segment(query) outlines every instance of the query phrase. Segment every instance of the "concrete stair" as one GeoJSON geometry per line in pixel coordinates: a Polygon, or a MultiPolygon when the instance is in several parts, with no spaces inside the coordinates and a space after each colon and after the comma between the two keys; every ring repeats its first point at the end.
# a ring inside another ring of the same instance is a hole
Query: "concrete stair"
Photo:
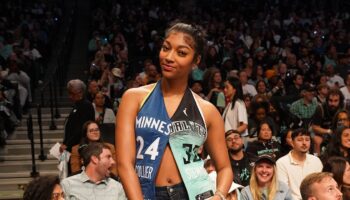
{"type": "MultiPolygon", "coordinates": [[[[9,199],[22,199],[24,189],[28,183],[32,180],[31,174],[32,170],[32,162],[30,141],[27,135],[27,127],[26,123],[29,115],[24,115],[20,124],[12,135],[8,138],[6,146],[0,150],[0,200],[9,199]]],[[[36,171],[41,174],[39,175],[58,174],[58,160],[55,158],[49,155],[49,149],[57,142],[61,142],[64,134],[63,128],[66,117],[68,116],[71,108],[69,107],[58,108],[61,116],[60,118],[54,118],[54,123],[57,129],[55,130],[50,130],[51,121],[50,108],[42,108],[42,124],[44,155],[47,155],[47,159],[44,161],[39,160],[40,150],[40,141],[38,121],[35,109],[32,109],[33,129],[34,139],[36,171]]]]}

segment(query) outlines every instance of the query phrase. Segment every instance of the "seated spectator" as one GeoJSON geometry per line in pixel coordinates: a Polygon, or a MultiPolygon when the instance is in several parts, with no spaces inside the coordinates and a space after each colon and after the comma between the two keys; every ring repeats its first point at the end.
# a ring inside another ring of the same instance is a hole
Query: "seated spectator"
{"type": "Polygon", "coordinates": [[[327,64],[325,68],[326,74],[328,75],[328,79],[327,83],[330,88],[333,89],[339,89],[345,85],[344,83],[344,79],[340,76],[336,74],[334,65],[330,64],[327,64]]]}
{"type": "Polygon", "coordinates": [[[298,100],[292,103],[290,107],[290,113],[296,116],[303,121],[304,126],[308,126],[311,121],[312,117],[314,114],[316,110],[317,104],[318,106],[317,101],[314,97],[314,88],[310,85],[305,85],[301,93],[302,97],[298,100]]]}
{"type": "Polygon", "coordinates": [[[115,114],[112,109],[106,107],[105,104],[105,97],[104,95],[101,91],[96,93],[93,101],[93,105],[95,113],[95,120],[98,124],[111,123],[115,123],[115,114]]]}
{"type": "Polygon", "coordinates": [[[203,91],[205,95],[206,93],[206,99],[209,101],[218,108],[220,112],[222,111],[225,106],[226,105],[217,104],[221,102],[220,99],[222,97],[223,87],[222,76],[219,70],[219,69],[212,67],[214,68],[210,68],[204,73],[203,80],[203,91]]]}
{"type": "MultiPolygon", "coordinates": [[[[92,121],[88,121],[83,125],[82,130],[82,132],[83,136],[81,141],[80,144],[74,146],[73,145],[70,160],[71,171],[73,175],[81,171],[82,166],[82,156],[80,153],[83,148],[87,145],[92,142],[102,142],[102,140],[100,130],[98,124],[92,121]]],[[[113,157],[115,160],[115,149],[113,144],[107,143],[103,144],[109,147],[113,157]]],[[[117,176],[117,167],[113,165],[111,173],[112,172],[114,176],[117,176]]]]}
{"type": "Polygon", "coordinates": [[[80,173],[70,177],[63,179],[61,183],[63,191],[64,191],[66,200],[81,199],[92,199],[115,200],[121,200],[126,199],[125,193],[123,188],[121,184],[110,177],[113,166],[115,163],[114,159],[112,155],[110,147],[101,143],[93,142],[84,147],[81,149],[81,153],[85,170],[80,173]]]}
{"type": "Polygon", "coordinates": [[[311,142],[311,137],[309,132],[304,129],[300,128],[293,131],[292,136],[292,141],[293,149],[286,155],[277,160],[276,164],[277,166],[277,176],[280,181],[286,183],[290,188],[292,193],[293,199],[301,199],[301,196],[299,188],[302,181],[307,175],[314,172],[318,172],[322,171],[323,166],[319,158],[308,153],[310,148],[311,142]]]}
{"type": "Polygon", "coordinates": [[[23,108],[27,102],[31,102],[32,100],[31,93],[30,78],[24,71],[20,70],[20,69],[16,60],[14,59],[9,59],[8,64],[9,69],[8,74],[5,78],[6,79],[12,82],[14,82],[18,84],[18,88],[19,94],[20,104],[21,108],[23,108]]]}
{"type": "Polygon", "coordinates": [[[293,147],[292,144],[292,138],[291,136],[293,131],[292,129],[288,129],[282,134],[281,139],[281,147],[284,147],[282,148],[281,148],[281,152],[282,156],[283,156],[289,153],[290,149],[291,151],[293,147]]]}
{"type": "Polygon", "coordinates": [[[350,115],[348,111],[344,109],[340,109],[335,115],[332,121],[332,130],[337,130],[337,128],[342,126],[349,127],[350,125],[350,115]]]}
{"type": "Polygon", "coordinates": [[[270,94],[269,94],[267,82],[266,82],[263,80],[258,80],[255,86],[256,90],[257,90],[257,94],[263,95],[267,97],[269,97],[270,94]]]}
{"type": "Polygon", "coordinates": [[[256,88],[252,85],[248,83],[248,76],[246,71],[245,70],[241,70],[239,73],[239,79],[241,83],[243,91],[243,94],[250,94],[253,98],[257,93],[256,88]]]}
{"type": "MultiPolygon", "coordinates": [[[[96,80],[92,80],[88,82],[87,92],[86,95],[86,99],[92,103],[93,103],[94,98],[97,93],[101,90],[99,85],[97,81],[96,80]]],[[[105,102],[105,106],[108,108],[112,108],[112,103],[110,97],[105,94],[104,93],[105,102]]]]}
{"type": "Polygon", "coordinates": [[[273,128],[271,124],[267,121],[262,121],[259,125],[257,129],[257,141],[255,141],[248,143],[248,148],[247,146],[246,152],[252,154],[256,156],[259,156],[267,154],[274,158],[274,159],[278,159],[280,157],[281,153],[281,147],[279,143],[274,139],[273,140],[273,135],[277,135],[273,132],[273,128]]]}
{"type": "Polygon", "coordinates": [[[206,98],[203,92],[202,81],[200,80],[195,80],[194,82],[193,80],[190,86],[191,90],[198,95],[204,99],[206,98]]]}
{"type": "Polygon", "coordinates": [[[267,121],[272,125],[272,129],[273,133],[277,134],[279,132],[279,128],[278,126],[270,116],[268,116],[269,110],[269,103],[265,101],[263,101],[256,103],[252,103],[252,111],[248,119],[248,128],[249,136],[252,138],[256,138],[258,134],[257,135],[257,131],[259,124],[263,121],[267,121]]]}
{"type": "Polygon", "coordinates": [[[324,165],[323,172],[329,172],[333,174],[333,177],[338,184],[338,186],[340,190],[343,194],[343,199],[345,200],[350,199],[350,166],[348,160],[342,157],[330,157],[326,162],[324,165]]]}
{"type": "Polygon", "coordinates": [[[232,170],[234,174],[234,182],[243,186],[247,186],[249,183],[251,169],[256,159],[257,158],[253,155],[244,152],[244,146],[243,141],[241,136],[237,131],[233,130],[230,130],[225,133],[226,141],[226,147],[227,145],[232,170]]]}
{"type": "Polygon", "coordinates": [[[349,108],[346,108],[350,110],[350,77],[350,73],[347,73],[345,81],[345,84],[346,82],[345,86],[340,88],[340,90],[342,93],[344,97],[344,105],[349,107],[349,108]]]}
{"type": "MultiPolygon", "coordinates": [[[[244,187],[234,182],[233,181],[228,191],[226,198],[228,200],[241,200],[241,196],[240,189],[244,187]]],[[[216,172],[214,163],[212,162],[214,161],[209,158],[205,160],[204,167],[209,175],[209,176],[211,179],[215,184],[216,185],[217,176],[217,172],[216,172]]]]}
{"type": "Polygon", "coordinates": [[[302,182],[300,186],[300,191],[302,198],[302,200],[311,200],[315,199],[320,200],[341,200],[342,198],[342,194],[340,190],[338,189],[338,185],[336,181],[334,179],[332,174],[327,172],[319,172],[317,173],[312,173],[305,177],[302,182]]]}
{"type": "Polygon", "coordinates": [[[317,107],[312,120],[312,130],[315,134],[314,139],[313,137],[314,147],[314,152],[318,155],[320,155],[321,149],[321,145],[324,140],[329,140],[330,136],[333,132],[332,127],[332,121],[334,116],[339,110],[343,108],[343,102],[344,97],[340,91],[336,89],[331,89],[333,90],[330,90],[325,103],[322,104],[317,107]]]}
{"type": "Polygon", "coordinates": [[[350,138],[350,127],[339,127],[331,139],[329,144],[327,146],[325,151],[321,156],[322,160],[325,162],[331,157],[336,156],[340,156],[345,158],[350,159],[350,142],[349,144],[350,138]]]}
{"type": "Polygon", "coordinates": [[[64,194],[60,185],[60,181],[58,176],[49,175],[47,176],[41,176],[34,179],[29,183],[23,195],[23,200],[64,200],[64,194]]]}
{"type": "Polygon", "coordinates": [[[301,93],[304,81],[303,80],[303,76],[300,74],[296,74],[293,78],[293,84],[288,87],[287,93],[289,97],[290,102],[293,102],[299,99],[300,98],[299,94],[301,93]]]}
{"type": "Polygon", "coordinates": [[[322,104],[326,102],[326,98],[328,95],[329,91],[329,87],[328,85],[323,83],[324,84],[319,84],[317,87],[317,96],[316,96],[318,104],[322,104]]]}
{"type": "Polygon", "coordinates": [[[277,180],[276,166],[275,159],[267,155],[261,155],[257,160],[252,170],[252,174],[251,176],[249,185],[247,186],[241,191],[242,195],[242,200],[258,200],[262,199],[277,200],[292,200],[291,192],[287,185],[282,182],[277,180]]]}

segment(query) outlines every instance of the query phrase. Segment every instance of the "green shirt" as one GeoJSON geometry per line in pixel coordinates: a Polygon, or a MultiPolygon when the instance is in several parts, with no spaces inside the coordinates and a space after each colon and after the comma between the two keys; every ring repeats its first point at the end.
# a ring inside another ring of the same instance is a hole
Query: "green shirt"
{"type": "Polygon", "coordinates": [[[302,98],[298,100],[294,102],[293,102],[290,108],[290,112],[298,117],[302,119],[309,118],[311,118],[315,112],[316,110],[317,104],[317,100],[315,99],[314,98],[310,104],[305,104],[304,99],[302,98]]]}

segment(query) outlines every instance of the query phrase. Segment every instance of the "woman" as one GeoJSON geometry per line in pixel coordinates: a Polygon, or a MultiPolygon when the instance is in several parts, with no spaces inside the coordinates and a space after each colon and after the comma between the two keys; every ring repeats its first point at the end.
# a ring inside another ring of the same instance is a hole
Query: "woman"
{"type": "Polygon", "coordinates": [[[115,115],[112,109],[106,107],[105,104],[105,97],[103,93],[104,92],[98,91],[100,92],[97,92],[93,100],[93,105],[95,113],[95,121],[99,123],[97,124],[111,123],[115,123],[115,115]]]}
{"type": "Polygon", "coordinates": [[[48,175],[46,176],[41,176],[34,179],[29,183],[23,195],[23,199],[26,200],[35,200],[33,199],[40,200],[64,200],[64,194],[60,185],[60,181],[58,176],[48,175]]]}
{"type": "Polygon", "coordinates": [[[191,92],[188,87],[188,78],[193,67],[200,63],[204,42],[204,33],[197,26],[181,23],[176,23],[166,31],[165,38],[159,54],[159,59],[163,77],[157,83],[137,88],[130,89],[124,93],[117,115],[117,122],[116,137],[118,172],[128,199],[170,199],[168,191],[172,190],[172,195],[176,195],[176,199],[187,199],[206,198],[213,196],[212,200],[217,200],[225,197],[232,182],[233,177],[228,155],[221,152],[227,152],[225,143],[223,123],[219,113],[213,105],[191,92]],[[197,152],[202,143],[215,163],[218,175],[216,187],[211,182],[208,175],[203,167],[203,162],[199,157],[197,152]]]}
{"type": "MultiPolygon", "coordinates": [[[[100,131],[99,127],[97,123],[93,121],[88,121],[86,122],[85,122],[82,128],[82,138],[80,144],[73,146],[72,149],[70,160],[71,171],[73,175],[77,173],[82,170],[81,169],[83,165],[81,160],[80,151],[91,142],[102,142],[101,134],[100,131]]],[[[104,144],[108,145],[112,152],[113,157],[115,160],[115,153],[114,149],[115,149],[114,145],[109,143],[104,144]]],[[[115,165],[112,170],[113,175],[117,176],[117,168],[115,165]]]]}
{"type": "Polygon", "coordinates": [[[350,115],[347,110],[343,109],[342,109],[338,111],[333,118],[332,123],[332,130],[336,130],[339,127],[344,126],[348,126],[346,127],[350,126],[350,115]]]}
{"type": "Polygon", "coordinates": [[[269,115],[268,117],[269,111],[269,103],[265,101],[260,101],[262,102],[256,102],[252,103],[251,108],[252,111],[248,119],[248,128],[249,136],[252,138],[256,138],[258,134],[257,130],[260,123],[264,121],[268,121],[272,126],[273,130],[273,133],[277,133],[279,132],[279,128],[272,118],[269,115]]]}
{"type": "MultiPolygon", "coordinates": [[[[227,81],[225,81],[224,86],[225,84],[224,92],[226,100],[228,103],[223,113],[223,116],[225,124],[225,131],[232,130],[230,129],[236,130],[244,137],[248,136],[248,121],[247,110],[245,106],[245,104],[243,100],[243,94],[242,87],[240,83],[239,79],[238,79],[234,77],[228,77],[227,81]]],[[[248,140],[244,140],[246,144],[246,142],[248,140]]]]}
{"type": "Polygon", "coordinates": [[[333,156],[339,156],[344,157],[348,159],[350,159],[350,127],[342,126],[337,129],[335,133],[331,139],[329,144],[328,144],[326,149],[322,156],[321,157],[324,162],[328,160],[328,158],[332,157],[333,156]]]}
{"type": "Polygon", "coordinates": [[[277,180],[276,173],[276,169],[275,160],[271,157],[267,155],[259,157],[255,163],[251,176],[250,181],[250,185],[246,186],[241,192],[243,200],[292,200],[291,192],[286,184],[277,180]]]}
{"type": "Polygon", "coordinates": [[[331,172],[333,175],[333,177],[338,184],[338,185],[340,189],[343,194],[343,199],[345,200],[350,199],[350,167],[349,163],[345,158],[341,157],[330,157],[324,165],[323,170],[323,172],[331,172]]]}
{"type": "Polygon", "coordinates": [[[206,95],[206,99],[216,106],[219,110],[221,113],[224,107],[225,107],[222,94],[223,90],[222,85],[222,77],[219,69],[212,67],[205,72],[203,79],[204,88],[204,92],[206,95]]]}
{"type": "Polygon", "coordinates": [[[258,140],[256,141],[250,142],[247,147],[246,152],[254,155],[259,156],[267,154],[271,156],[276,159],[278,159],[281,155],[281,148],[280,144],[276,141],[274,140],[272,136],[275,135],[273,131],[273,127],[271,123],[269,121],[263,120],[259,125],[257,129],[258,136],[257,134],[258,140]]]}

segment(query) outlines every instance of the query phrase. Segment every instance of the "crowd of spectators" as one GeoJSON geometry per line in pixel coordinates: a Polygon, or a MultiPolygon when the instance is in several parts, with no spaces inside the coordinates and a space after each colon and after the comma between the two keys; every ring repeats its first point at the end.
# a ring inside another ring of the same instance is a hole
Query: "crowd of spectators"
{"type": "MultiPolygon", "coordinates": [[[[349,158],[350,90],[350,15],[345,8],[350,6],[344,1],[237,1],[211,1],[181,1],[181,3],[170,1],[155,2],[151,1],[95,1],[93,7],[91,38],[88,43],[89,63],[85,70],[88,75],[87,85],[87,97],[95,111],[95,120],[99,125],[112,122],[111,111],[118,112],[118,103],[125,90],[156,82],[161,78],[158,62],[158,54],[162,44],[163,32],[171,21],[178,20],[200,25],[207,31],[207,45],[200,64],[193,69],[190,86],[192,90],[215,105],[222,114],[225,122],[226,141],[235,178],[235,182],[245,186],[242,198],[250,199],[258,195],[274,198],[277,191],[283,191],[287,199],[300,199],[306,195],[299,188],[304,178],[309,174],[322,171],[323,166],[334,156],[349,158]],[[261,168],[268,168],[271,172],[268,189],[259,185],[263,180],[259,175],[261,168]]],[[[77,139],[74,149],[93,144],[92,140],[79,143],[77,139]]],[[[86,176],[84,171],[74,178],[67,179],[65,187],[78,176],[86,176]]],[[[343,192],[350,183],[338,182],[343,192]]],[[[98,165],[89,159],[85,164],[98,165]]],[[[71,90],[71,97],[77,94],[71,90]]],[[[110,161],[109,166],[115,161],[110,161]]]]}
{"type": "Polygon", "coordinates": [[[62,8],[58,1],[54,1],[46,2],[33,0],[27,1],[10,1],[6,0],[1,3],[0,12],[0,120],[0,146],[5,145],[7,136],[13,132],[16,125],[18,125],[22,117],[22,114],[27,112],[30,104],[33,98],[33,91],[38,85],[42,83],[48,59],[50,57],[52,45],[54,37],[54,32],[58,29],[62,15],[62,8]]]}

